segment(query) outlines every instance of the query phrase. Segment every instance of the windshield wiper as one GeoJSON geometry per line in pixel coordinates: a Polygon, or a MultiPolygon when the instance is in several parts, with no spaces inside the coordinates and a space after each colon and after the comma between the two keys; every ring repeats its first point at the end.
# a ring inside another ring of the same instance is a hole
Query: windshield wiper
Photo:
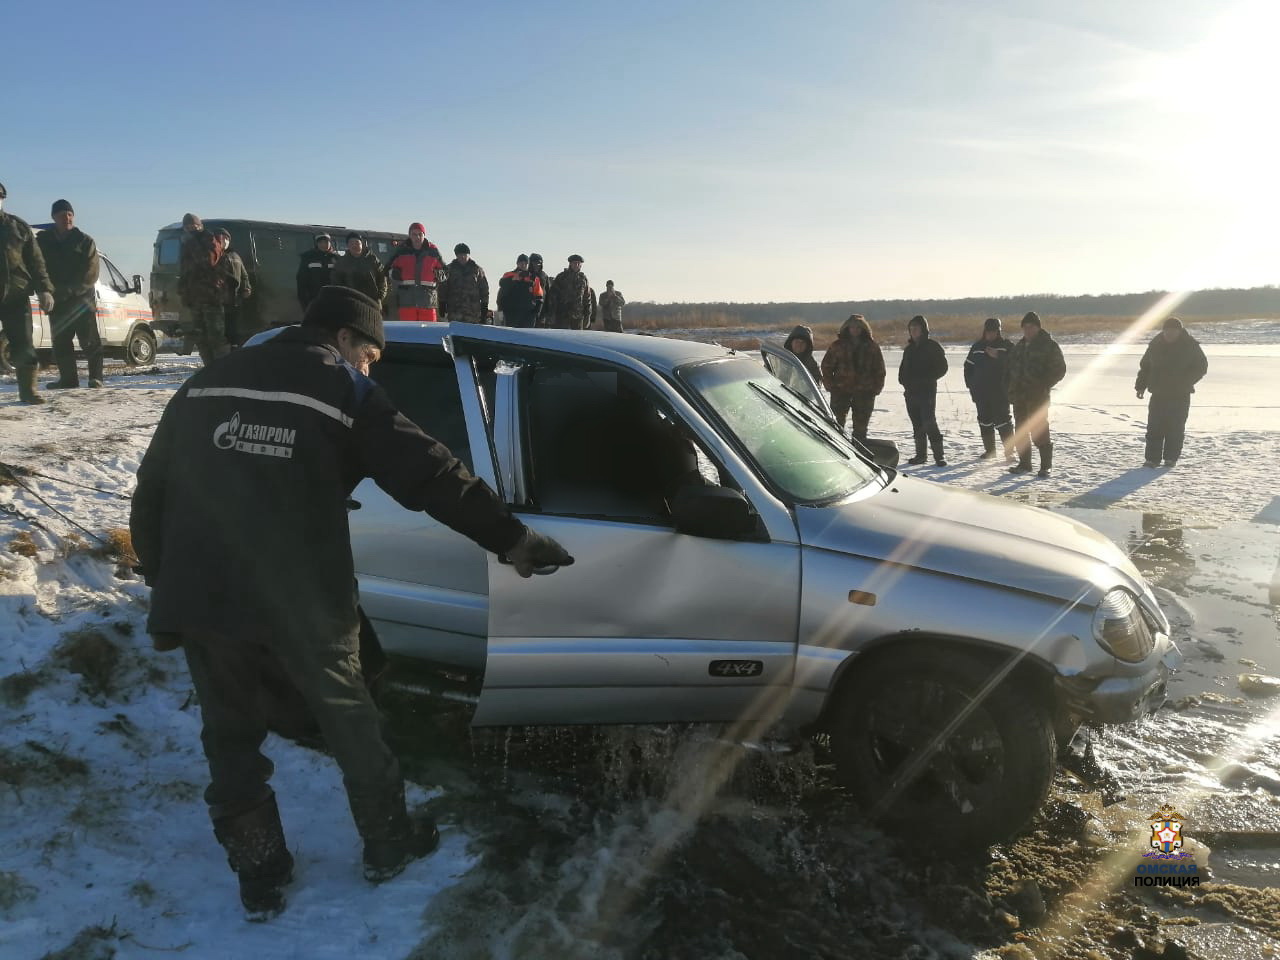
{"type": "Polygon", "coordinates": [[[834,452],[845,458],[845,452],[838,447],[827,433],[819,425],[817,421],[812,420],[803,411],[797,410],[784,402],[778,397],[754,382],[748,380],[748,386],[774,406],[786,414],[791,414],[793,420],[814,437],[826,445],[834,452]]]}

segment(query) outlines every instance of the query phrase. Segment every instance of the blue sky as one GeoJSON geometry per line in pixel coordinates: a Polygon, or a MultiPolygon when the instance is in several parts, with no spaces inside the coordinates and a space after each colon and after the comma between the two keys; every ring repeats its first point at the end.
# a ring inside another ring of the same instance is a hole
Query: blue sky
{"type": "Polygon", "coordinates": [[[1280,29],[1280,5],[1268,2],[975,0],[971,2],[617,3],[276,3],[68,2],[5,10],[6,88],[0,166],[10,212],[41,222],[58,196],[74,202],[79,223],[126,273],[147,272],[156,228],[186,213],[399,230],[420,219],[443,250],[462,240],[491,275],[502,273],[520,251],[539,250],[556,271],[577,252],[598,291],[610,277],[631,300],[768,301],[1102,292],[1258,285],[1277,281],[1276,95],[1280,78],[1270,46],[1280,29]]]}

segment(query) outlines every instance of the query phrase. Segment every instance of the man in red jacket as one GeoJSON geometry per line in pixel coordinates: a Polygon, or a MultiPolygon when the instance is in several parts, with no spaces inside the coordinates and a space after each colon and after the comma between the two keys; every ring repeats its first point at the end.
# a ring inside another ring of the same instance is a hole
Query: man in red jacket
{"type": "Polygon", "coordinates": [[[423,223],[415,222],[409,226],[409,240],[397,248],[388,264],[388,272],[398,294],[398,320],[413,322],[438,322],[439,286],[447,277],[447,269],[437,246],[426,239],[423,223]]]}

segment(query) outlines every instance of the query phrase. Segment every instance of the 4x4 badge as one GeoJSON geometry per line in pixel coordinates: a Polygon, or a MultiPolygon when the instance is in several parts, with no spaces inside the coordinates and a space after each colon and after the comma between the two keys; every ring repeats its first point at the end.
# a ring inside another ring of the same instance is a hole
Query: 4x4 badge
{"type": "Polygon", "coordinates": [[[754,660],[717,660],[710,662],[708,671],[711,676],[725,678],[754,677],[763,674],[764,661],[754,660]]]}

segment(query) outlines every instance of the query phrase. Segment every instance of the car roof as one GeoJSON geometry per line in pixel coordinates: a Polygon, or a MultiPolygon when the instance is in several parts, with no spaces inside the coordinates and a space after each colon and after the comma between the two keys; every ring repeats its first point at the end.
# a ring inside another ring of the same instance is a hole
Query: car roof
{"type": "Polygon", "coordinates": [[[561,351],[608,360],[619,354],[661,371],[670,372],[684,364],[727,357],[737,353],[719,345],[663,337],[601,331],[516,328],[458,323],[425,324],[389,321],[383,326],[387,343],[406,343],[439,344],[446,335],[461,339],[477,340],[497,344],[561,351]]]}

